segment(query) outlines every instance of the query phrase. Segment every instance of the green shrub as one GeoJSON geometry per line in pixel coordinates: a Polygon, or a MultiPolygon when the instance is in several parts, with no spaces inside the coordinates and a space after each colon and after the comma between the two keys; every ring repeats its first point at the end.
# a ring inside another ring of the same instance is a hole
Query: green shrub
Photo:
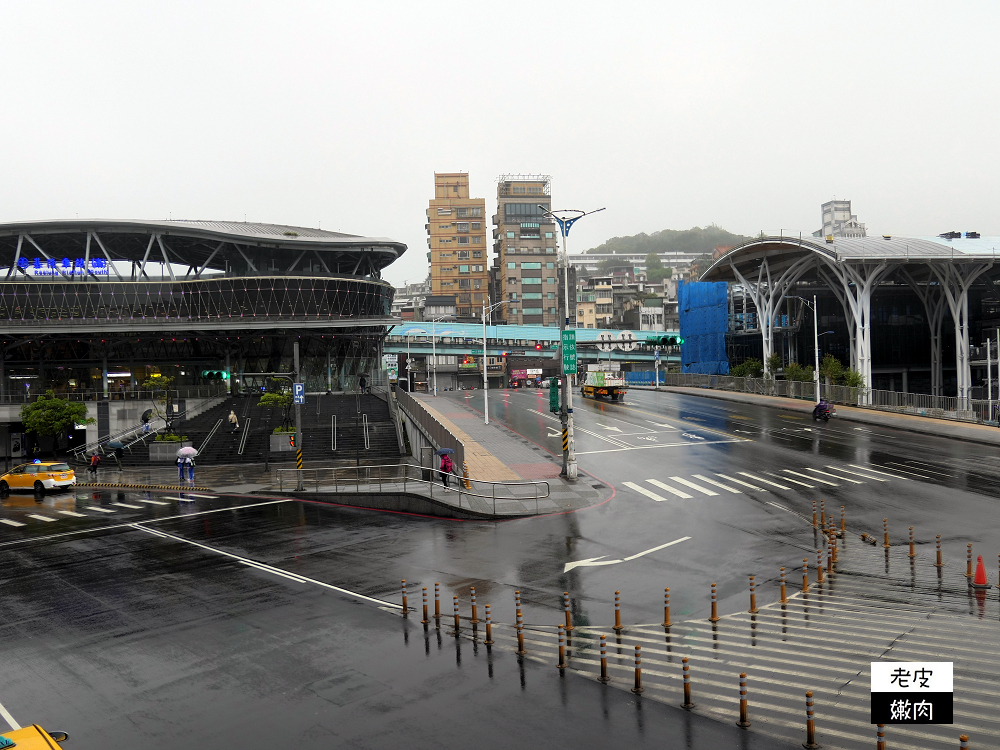
{"type": "Polygon", "coordinates": [[[163,434],[157,434],[155,438],[155,442],[183,442],[189,439],[187,435],[163,434]]]}
{"type": "Polygon", "coordinates": [[[853,369],[849,369],[844,371],[842,378],[842,384],[851,388],[861,388],[865,387],[865,383],[863,375],[853,369]]]}
{"type": "Polygon", "coordinates": [[[273,429],[273,433],[275,434],[296,433],[296,428],[292,425],[283,425],[277,427],[273,429]]]}
{"type": "Polygon", "coordinates": [[[813,382],[814,378],[814,369],[812,366],[804,367],[794,362],[788,364],[784,369],[785,379],[790,381],[807,382],[813,382]]]}
{"type": "Polygon", "coordinates": [[[763,363],[758,358],[750,358],[731,368],[729,375],[735,377],[752,377],[759,378],[763,373],[763,363]]]}
{"type": "Polygon", "coordinates": [[[779,369],[781,369],[783,364],[781,354],[775,352],[766,359],[766,372],[769,378],[773,378],[779,369]]]}

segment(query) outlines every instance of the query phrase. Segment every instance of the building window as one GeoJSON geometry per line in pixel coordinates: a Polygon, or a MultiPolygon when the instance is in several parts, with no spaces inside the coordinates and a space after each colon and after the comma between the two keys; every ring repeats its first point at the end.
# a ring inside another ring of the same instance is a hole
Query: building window
{"type": "Polygon", "coordinates": [[[515,285],[518,283],[518,279],[515,277],[508,277],[507,280],[507,284],[510,285],[515,285]]]}
{"type": "Polygon", "coordinates": [[[466,265],[459,265],[458,269],[460,274],[468,274],[470,271],[470,266],[466,265]]]}
{"type": "Polygon", "coordinates": [[[480,250],[475,250],[477,251],[472,251],[472,257],[475,258],[482,258],[482,251],[480,250]]]}
{"type": "Polygon", "coordinates": [[[468,207],[464,208],[457,208],[457,217],[477,217],[482,216],[482,208],[473,208],[468,207]]]}
{"type": "Polygon", "coordinates": [[[523,285],[542,285],[542,279],[534,277],[523,277],[521,281],[523,285]]]}
{"type": "Polygon", "coordinates": [[[470,255],[470,251],[459,251],[458,254],[458,258],[459,260],[464,259],[469,259],[470,255]]]}
{"type": "Polygon", "coordinates": [[[554,248],[548,247],[545,248],[545,253],[548,254],[554,254],[554,248]]]}
{"type": "Polygon", "coordinates": [[[451,213],[451,208],[438,208],[437,211],[437,215],[441,216],[444,215],[450,215],[451,213]]]}
{"type": "Polygon", "coordinates": [[[460,289],[471,289],[471,279],[459,279],[458,284],[460,289]]]}
{"type": "Polygon", "coordinates": [[[465,317],[471,316],[471,308],[467,307],[459,307],[457,313],[460,316],[467,316],[465,317]]]}
{"type": "Polygon", "coordinates": [[[514,307],[509,307],[508,309],[508,313],[512,315],[517,315],[518,313],[518,308],[514,307]]]}
{"type": "Polygon", "coordinates": [[[541,269],[541,263],[522,262],[521,265],[522,270],[537,270],[541,269]]]}
{"type": "Polygon", "coordinates": [[[543,308],[529,308],[525,307],[527,308],[523,308],[523,315],[543,315],[543,308]]]}
{"type": "Polygon", "coordinates": [[[545,238],[548,239],[552,239],[553,237],[553,232],[545,232],[545,238]]]}
{"type": "Polygon", "coordinates": [[[554,269],[554,262],[547,262],[546,264],[546,268],[549,269],[554,269]]]}
{"type": "Polygon", "coordinates": [[[551,307],[550,310],[550,314],[554,315],[557,313],[557,309],[555,307],[551,307]]]}
{"type": "Polygon", "coordinates": [[[472,222],[471,225],[471,229],[474,230],[481,230],[482,224],[481,226],[481,222],[472,222]]]}
{"type": "Polygon", "coordinates": [[[517,262],[508,262],[507,264],[507,268],[510,269],[516,269],[517,264],[515,263],[517,262]]]}
{"type": "Polygon", "coordinates": [[[456,231],[461,232],[468,232],[470,226],[469,222],[458,222],[456,225],[456,231]]]}
{"type": "Polygon", "coordinates": [[[472,244],[482,244],[482,239],[484,239],[480,236],[475,236],[471,238],[472,240],[472,244]]]}
{"type": "Polygon", "coordinates": [[[482,280],[480,279],[475,279],[474,282],[474,288],[478,289],[481,288],[482,284],[482,280]]]}
{"type": "Polygon", "coordinates": [[[511,191],[512,194],[526,194],[526,186],[512,186],[511,191]]]}
{"type": "Polygon", "coordinates": [[[482,273],[484,269],[484,265],[473,265],[472,268],[472,272],[477,273],[482,273]]]}
{"type": "Polygon", "coordinates": [[[543,188],[540,186],[528,186],[527,190],[528,194],[543,194],[543,188]]]}
{"type": "Polygon", "coordinates": [[[532,249],[532,254],[541,254],[542,250],[541,248],[537,247],[533,248],[532,249]]]}
{"type": "Polygon", "coordinates": [[[547,298],[550,299],[554,299],[555,297],[555,292],[549,291],[547,294],[547,298]]]}
{"type": "Polygon", "coordinates": [[[596,307],[596,314],[609,314],[613,313],[613,305],[607,305],[598,304],[596,307]]]}
{"type": "Polygon", "coordinates": [[[515,232],[513,231],[507,231],[505,236],[509,239],[511,239],[515,238],[515,232]]]}
{"type": "Polygon", "coordinates": [[[467,304],[471,303],[471,298],[470,294],[459,294],[458,297],[458,302],[461,303],[467,304]]]}
{"type": "Polygon", "coordinates": [[[546,279],[546,283],[549,284],[554,284],[556,283],[556,279],[554,277],[550,277],[546,279]]]}
{"type": "Polygon", "coordinates": [[[508,298],[508,299],[512,301],[516,301],[518,298],[518,294],[516,293],[509,293],[508,298]]]}
{"type": "Polygon", "coordinates": [[[460,245],[466,245],[470,244],[469,240],[471,239],[467,236],[462,236],[457,238],[457,243],[460,245]]]}
{"type": "Polygon", "coordinates": [[[483,301],[483,294],[484,293],[480,292],[479,293],[475,293],[473,296],[474,301],[481,302],[483,301]]]}
{"type": "Polygon", "coordinates": [[[522,297],[525,299],[539,300],[543,298],[541,293],[524,293],[522,297]]]}

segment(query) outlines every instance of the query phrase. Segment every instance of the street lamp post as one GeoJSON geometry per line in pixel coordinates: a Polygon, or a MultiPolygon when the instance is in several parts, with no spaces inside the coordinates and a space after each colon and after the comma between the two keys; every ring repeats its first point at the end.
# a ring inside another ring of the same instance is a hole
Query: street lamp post
{"type": "MultiPolygon", "coordinates": [[[[814,370],[815,400],[818,405],[820,399],[820,368],[819,345],[819,338],[821,334],[818,331],[817,306],[817,297],[813,294],[813,300],[811,305],[805,298],[794,296],[788,296],[785,298],[797,299],[812,308],[814,321],[814,361],[815,363],[814,370]]],[[[827,331],[821,335],[826,335],[834,331],[827,331]]]]}
{"type": "Polygon", "coordinates": [[[487,314],[501,305],[507,302],[503,300],[493,304],[487,308],[485,299],[483,305],[482,319],[483,327],[483,362],[482,360],[483,374],[484,402],[484,424],[489,424],[488,398],[488,382],[487,359],[487,333],[486,326],[487,314]]]}
{"type": "MultiPolygon", "coordinates": [[[[606,210],[602,208],[593,211],[569,210],[552,211],[543,206],[538,206],[544,216],[552,219],[559,225],[563,241],[563,272],[565,315],[560,324],[560,359],[562,359],[562,332],[568,328],[570,320],[568,258],[568,235],[571,228],[577,221],[587,215],[606,210]]],[[[562,475],[571,481],[576,481],[578,474],[578,468],[576,460],[572,402],[572,388],[570,384],[572,373],[563,373],[563,396],[561,412],[561,423],[566,436],[566,449],[564,453],[564,463],[562,475]]]]}
{"type": "Polygon", "coordinates": [[[409,329],[405,335],[407,339],[407,359],[406,363],[407,367],[408,393],[412,393],[412,388],[413,384],[412,380],[411,367],[412,360],[410,348],[411,340],[411,336],[420,334],[425,335],[428,333],[423,329],[409,329]]]}
{"type": "Polygon", "coordinates": [[[452,315],[448,314],[439,317],[432,320],[432,353],[433,375],[433,395],[437,397],[437,385],[436,376],[437,372],[436,349],[436,322],[443,320],[452,318],[452,315]]]}

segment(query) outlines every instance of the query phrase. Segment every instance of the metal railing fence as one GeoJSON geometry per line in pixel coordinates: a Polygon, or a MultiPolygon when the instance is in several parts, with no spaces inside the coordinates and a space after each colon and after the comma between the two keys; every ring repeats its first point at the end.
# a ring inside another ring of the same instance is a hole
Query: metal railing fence
{"type": "Polygon", "coordinates": [[[454,450],[453,459],[458,467],[465,463],[464,444],[425,409],[419,401],[407,392],[397,389],[396,394],[397,403],[433,442],[439,448],[450,448],[454,450]]]}
{"type": "MultiPolygon", "coordinates": [[[[995,414],[990,414],[991,403],[995,413],[1000,402],[979,399],[950,397],[863,388],[820,384],[820,395],[830,403],[890,412],[973,423],[996,423],[995,414]]],[[[696,387],[815,401],[815,384],[811,382],[679,373],[662,373],[660,384],[665,386],[696,387]]]]}
{"type": "Polygon", "coordinates": [[[301,473],[304,487],[312,486],[314,491],[336,494],[375,491],[381,493],[418,488],[427,492],[430,497],[439,499],[460,509],[477,510],[470,499],[476,498],[486,502],[493,515],[523,515],[524,511],[504,509],[497,513],[497,501],[515,500],[528,508],[533,502],[535,515],[539,514],[538,500],[549,497],[549,484],[545,481],[499,482],[450,475],[454,480],[449,491],[445,491],[435,470],[411,464],[390,464],[386,465],[342,467],[321,467],[305,469],[277,469],[278,490],[282,492],[285,479],[294,488],[301,473]]]}
{"type": "MultiPolygon", "coordinates": [[[[75,402],[102,401],[148,401],[162,396],[163,391],[135,390],[120,390],[110,389],[106,395],[103,391],[74,391],[60,392],[56,390],[55,394],[58,398],[75,402]]],[[[173,399],[200,398],[210,398],[218,396],[228,396],[228,386],[213,385],[178,386],[170,389],[173,399]]],[[[0,404],[22,404],[34,402],[44,390],[0,395],[0,404]]]]}

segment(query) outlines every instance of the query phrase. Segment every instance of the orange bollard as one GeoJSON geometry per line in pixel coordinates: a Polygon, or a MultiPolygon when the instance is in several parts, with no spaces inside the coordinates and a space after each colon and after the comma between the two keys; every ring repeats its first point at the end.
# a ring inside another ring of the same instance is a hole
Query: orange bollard
{"type": "Polygon", "coordinates": [[[803,559],[803,578],[802,593],[807,594],[809,589],[808,576],[808,559],[803,559]]]}
{"type": "Polygon", "coordinates": [[[709,619],[713,623],[718,621],[721,619],[717,613],[717,595],[716,590],[717,584],[712,582],[711,587],[711,615],[709,619]]]}
{"type": "Polygon", "coordinates": [[[565,630],[568,632],[574,629],[572,622],[570,599],[568,592],[564,592],[565,625],[565,630]]]}
{"type": "Polygon", "coordinates": [[[744,728],[748,728],[751,724],[748,718],[747,688],[746,683],[747,677],[746,673],[740,673],[739,677],[740,691],[740,698],[739,703],[740,717],[737,725],[744,728]]]}
{"type": "Polygon", "coordinates": [[[406,580],[403,578],[401,587],[402,589],[402,612],[404,617],[408,617],[407,595],[406,590],[406,580]]]}
{"type": "Polygon", "coordinates": [[[823,570],[822,550],[817,550],[817,562],[816,579],[818,585],[822,585],[824,581],[823,570]]]}
{"type": "Polygon", "coordinates": [[[820,528],[823,529],[826,527],[825,502],[822,498],[820,501],[820,528]]]}
{"type": "Polygon", "coordinates": [[[909,552],[908,556],[912,561],[915,557],[914,536],[914,528],[912,525],[909,529],[909,552]]]}
{"type": "Polygon", "coordinates": [[[970,748],[968,735],[960,735],[960,750],[967,750],[970,748]]]}
{"type": "Polygon", "coordinates": [[[884,548],[888,549],[890,546],[888,528],[888,519],[883,519],[884,529],[884,548]]]}
{"type": "Polygon", "coordinates": [[[780,604],[787,604],[786,582],[785,579],[785,568],[781,566],[780,571],[780,604]]]}
{"type": "Polygon", "coordinates": [[[813,503],[812,520],[812,524],[813,528],[818,528],[817,513],[817,501],[814,500],[813,503]]]}
{"type": "Polygon", "coordinates": [[[841,505],[841,517],[840,532],[839,536],[842,538],[846,538],[846,523],[845,506],[841,505]]]}
{"type": "Polygon", "coordinates": [[[566,668],[565,651],[565,632],[564,625],[560,624],[558,627],[558,659],[559,659],[557,667],[560,669],[566,668]]]}
{"type": "Polygon", "coordinates": [[[682,657],[683,673],[683,691],[684,701],[681,705],[681,707],[687,710],[692,710],[695,706],[691,700],[690,674],[688,657],[682,657]]]}
{"type": "Polygon", "coordinates": [[[807,737],[806,742],[802,746],[808,750],[813,750],[820,747],[815,741],[815,728],[813,703],[813,695],[812,691],[805,692],[806,700],[807,728],[807,737]]]}
{"type": "Polygon", "coordinates": [[[838,562],[838,552],[839,544],[835,536],[833,540],[832,561],[835,566],[838,562]]]}
{"type": "Polygon", "coordinates": [[[423,617],[421,623],[425,624],[429,623],[428,612],[428,598],[427,587],[422,587],[422,595],[423,617]]]}
{"type": "Polygon", "coordinates": [[[755,614],[759,611],[756,606],[755,591],[755,577],[752,575],[749,576],[750,584],[750,609],[747,611],[752,614],[755,614]]]}
{"type": "Polygon", "coordinates": [[[435,586],[435,592],[434,596],[435,600],[435,612],[434,616],[435,620],[440,621],[441,616],[440,607],[440,583],[436,581],[435,586]]]}
{"type": "Polygon", "coordinates": [[[835,548],[835,536],[833,536],[827,548],[827,575],[833,574],[833,567],[835,548]]]}
{"type": "Polygon", "coordinates": [[[633,689],[632,687],[632,692],[636,694],[641,694],[643,691],[641,675],[641,646],[637,645],[635,647],[635,681],[633,689]]]}
{"type": "Polygon", "coordinates": [[[619,635],[624,629],[621,623],[620,606],[620,591],[615,591],[615,624],[613,628],[619,635]]]}
{"type": "Polygon", "coordinates": [[[667,628],[671,627],[669,593],[670,589],[665,587],[664,602],[664,620],[662,624],[663,627],[667,628]]]}
{"type": "Polygon", "coordinates": [[[460,629],[460,622],[459,607],[458,596],[454,594],[453,598],[454,614],[454,627],[455,635],[458,636],[460,629]]]}
{"type": "Polygon", "coordinates": [[[472,617],[470,621],[473,624],[478,624],[479,622],[477,612],[477,602],[476,595],[474,587],[470,587],[471,599],[472,617]]]}
{"type": "Polygon", "coordinates": [[[492,645],[494,642],[492,638],[492,623],[491,619],[490,604],[485,604],[486,630],[486,639],[483,641],[484,645],[492,645]]]}
{"type": "Polygon", "coordinates": [[[941,545],[941,535],[936,535],[936,560],[935,567],[943,567],[943,563],[941,545]]]}
{"type": "Polygon", "coordinates": [[[524,646],[523,627],[523,619],[520,611],[518,611],[516,617],[517,636],[518,644],[518,649],[516,653],[519,655],[524,655],[527,653],[524,646]]]}
{"type": "Polygon", "coordinates": [[[970,542],[967,547],[967,569],[964,577],[971,579],[973,575],[972,560],[972,548],[973,546],[970,542]]]}
{"type": "Polygon", "coordinates": [[[607,644],[605,635],[600,635],[600,653],[601,675],[598,680],[603,683],[608,683],[610,679],[607,673],[607,661],[606,650],[607,644]]]}
{"type": "Polygon", "coordinates": [[[885,724],[877,724],[877,750],[886,750],[885,731],[885,724]]]}

